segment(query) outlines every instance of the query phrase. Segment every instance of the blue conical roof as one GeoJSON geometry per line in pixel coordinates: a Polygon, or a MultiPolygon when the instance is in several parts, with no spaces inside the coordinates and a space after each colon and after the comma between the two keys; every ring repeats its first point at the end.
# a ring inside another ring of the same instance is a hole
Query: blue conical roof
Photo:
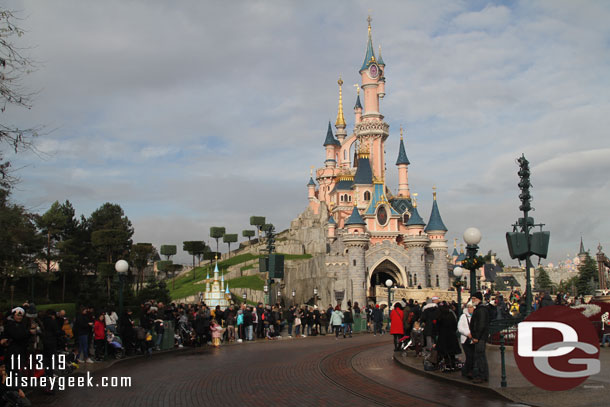
{"type": "Polygon", "coordinates": [[[374,61],[375,63],[375,57],[373,49],[371,32],[370,29],[370,24],[369,26],[369,32],[368,36],[367,49],[364,61],[360,71],[367,69],[374,61]]]}
{"type": "Polygon", "coordinates": [[[369,158],[361,157],[358,160],[358,164],[356,172],[354,178],[354,184],[361,184],[368,185],[372,184],[372,180],[373,176],[370,164],[369,158]]]}
{"type": "Polygon", "coordinates": [[[465,254],[464,253],[460,253],[457,259],[456,258],[456,262],[461,262],[465,260],[466,258],[465,254]]]}
{"type": "Polygon", "coordinates": [[[227,282],[226,285],[225,293],[228,294],[230,294],[229,287],[229,282],[227,282]]]}
{"type": "Polygon", "coordinates": [[[316,184],[311,176],[310,179],[307,185],[308,186],[315,186],[316,184]]]}
{"type": "Polygon", "coordinates": [[[426,224],[419,214],[417,210],[417,207],[414,206],[408,221],[405,226],[411,226],[420,225],[422,226],[426,224]]]}
{"type": "Polygon", "coordinates": [[[399,145],[399,153],[398,158],[395,165],[399,165],[404,164],[408,165],[411,163],[410,162],[407,157],[406,152],[403,141],[402,137],[399,145]]]}
{"type": "Polygon", "coordinates": [[[454,246],[454,249],[452,253],[452,257],[458,257],[459,254],[458,253],[456,248],[454,246]]]}
{"type": "Polygon", "coordinates": [[[358,93],[356,101],[354,108],[355,109],[361,109],[364,107],[362,107],[359,95],[358,93]]]}
{"type": "Polygon", "coordinates": [[[427,227],[425,229],[426,232],[431,231],[447,231],[447,229],[443,222],[439,212],[437,203],[436,199],[434,199],[431,213],[427,227]]]}
{"type": "Polygon", "coordinates": [[[379,45],[379,52],[377,60],[378,65],[385,66],[385,64],[382,58],[381,49],[381,45],[379,45]]]}
{"type": "Polygon", "coordinates": [[[352,213],[348,219],[346,220],[345,225],[366,225],[366,224],[360,214],[356,206],[354,206],[352,213]]]}
{"type": "Polygon", "coordinates": [[[324,143],[323,146],[332,145],[336,145],[340,146],[340,142],[334,137],[332,130],[330,121],[329,120],[328,127],[326,138],[324,143]]]}
{"type": "Polygon", "coordinates": [[[336,223],[332,215],[331,215],[328,220],[328,223],[331,224],[336,225],[336,223]]]}

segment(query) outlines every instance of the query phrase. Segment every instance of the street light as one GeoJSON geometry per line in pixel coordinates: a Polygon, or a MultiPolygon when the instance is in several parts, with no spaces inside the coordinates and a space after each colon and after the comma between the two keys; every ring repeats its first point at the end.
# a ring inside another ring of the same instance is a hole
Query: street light
{"type": "Polygon", "coordinates": [[[293,289],[291,295],[292,293],[292,302],[294,306],[295,302],[296,291],[297,290],[293,289]]]}
{"type": "Polygon", "coordinates": [[[478,244],[481,240],[481,232],[477,228],[471,227],[466,229],[463,235],[463,238],[466,244],[466,259],[463,263],[464,268],[470,270],[470,295],[472,296],[477,292],[476,281],[476,270],[483,264],[479,256],[477,256],[478,244]]]}
{"type": "Polygon", "coordinates": [[[385,283],[385,284],[388,289],[388,314],[390,313],[391,299],[391,287],[393,286],[393,282],[391,279],[387,279],[385,283]]]}
{"type": "Polygon", "coordinates": [[[244,304],[246,304],[247,298],[247,293],[244,291],[242,295],[243,300],[244,304]]]}
{"type": "Polygon", "coordinates": [[[314,295],[314,305],[317,305],[317,303],[318,289],[316,286],[313,291],[314,295]]]}
{"type": "Polygon", "coordinates": [[[458,266],[453,269],[453,274],[456,278],[454,285],[457,291],[457,297],[458,307],[457,312],[458,318],[461,314],[462,307],[461,290],[462,285],[461,276],[463,275],[464,269],[458,266]]]}
{"type": "Polygon", "coordinates": [[[269,304],[269,288],[267,284],[265,284],[263,288],[264,289],[265,299],[265,303],[268,304],[269,304]]]}
{"type": "Polygon", "coordinates": [[[123,311],[123,296],[124,282],[124,278],[128,271],[129,265],[127,261],[120,259],[115,264],[115,269],[118,274],[120,283],[119,298],[119,315],[123,316],[122,315],[123,311]]]}

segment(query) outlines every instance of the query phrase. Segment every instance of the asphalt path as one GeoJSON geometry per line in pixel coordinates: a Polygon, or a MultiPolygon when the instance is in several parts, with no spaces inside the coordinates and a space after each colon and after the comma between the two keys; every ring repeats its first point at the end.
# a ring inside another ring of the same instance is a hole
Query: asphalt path
{"type": "Polygon", "coordinates": [[[35,393],[31,398],[34,405],[69,406],[186,406],[346,406],[460,406],[495,407],[515,405],[497,395],[431,379],[403,369],[392,360],[392,341],[388,335],[376,336],[364,334],[344,339],[327,336],[238,344],[216,348],[209,347],[120,362],[107,369],[94,371],[92,380],[94,387],[65,389],[52,396],[35,393]],[[102,377],[131,377],[131,386],[122,388],[101,387],[102,377]]]}

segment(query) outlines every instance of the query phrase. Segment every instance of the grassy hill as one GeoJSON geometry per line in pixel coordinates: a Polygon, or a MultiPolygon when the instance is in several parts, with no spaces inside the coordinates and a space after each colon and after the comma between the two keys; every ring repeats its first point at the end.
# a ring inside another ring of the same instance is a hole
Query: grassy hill
{"type": "MultiPolygon", "coordinates": [[[[170,295],[172,299],[181,299],[198,293],[205,290],[205,284],[194,284],[204,279],[209,272],[211,278],[214,268],[214,264],[194,268],[195,278],[193,278],[193,271],[189,272],[177,277],[173,280],[169,279],[166,284],[170,290],[170,295]]],[[[255,275],[253,276],[245,276],[227,280],[230,288],[250,288],[256,290],[263,290],[264,282],[261,277],[255,275]]],[[[219,270],[221,274],[225,274],[229,267],[239,265],[259,258],[260,256],[248,253],[244,254],[240,254],[218,263],[219,270]]],[[[310,254],[302,255],[284,255],[286,260],[302,260],[312,258],[310,254]]],[[[243,265],[240,269],[243,271],[252,268],[258,268],[258,265],[243,265]]]]}

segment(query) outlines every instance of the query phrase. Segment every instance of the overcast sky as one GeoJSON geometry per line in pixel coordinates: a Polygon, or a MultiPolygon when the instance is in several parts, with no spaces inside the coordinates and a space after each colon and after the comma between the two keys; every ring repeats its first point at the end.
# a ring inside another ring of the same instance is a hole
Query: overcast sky
{"type": "Polygon", "coordinates": [[[595,253],[599,241],[610,252],[609,187],[610,161],[610,3],[599,1],[532,1],[498,2],[468,1],[355,2],[341,1],[242,1],[220,2],[184,1],[8,1],[9,7],[20,12],[27,34],[18,40],[41,65],[25,82],[30,89],[39,91],[31,111],[9,108],[2,119],[21,126],[43,125],[51,131],[36,142],[42,156],[23,154],[13,158],[22,180],[13,198],[36,212],[45,212],[55,200],[71,200],[78,214],[88,215],[106,201],[120,204],[135,226],[134,241],[179,245],[186,240],[207,240],[210,226],[226,226],[228,232],[239,233],[249,227],[250,215],[263,215],[281,231],[306,208],[310,165],[322,166],[325,156],[323,145],[328,120],[335,121],[337,105],[337,78],[342,74],[348,132],[354,127],[352,109],[367,38],[367,15],[371,13],[374,46],[382,45],[386,66],[386,96],[380,107],[391,129],[387,143],[388,185],[397,190],[396,160],[400,125],[405,127],[411,191],[419,193],[419,213],[428,220],[434,184],[438,189],[438,202],[451,245],[470,225],[482,229],[481,249],[497,251],[501,258],[508,260],[504,234],[519,215],[516,158],[523,152],[532,163],[534,218],[552,232],[549,260],[555,262],[576,254],[582,233],[586,248],[595,253]]]}

